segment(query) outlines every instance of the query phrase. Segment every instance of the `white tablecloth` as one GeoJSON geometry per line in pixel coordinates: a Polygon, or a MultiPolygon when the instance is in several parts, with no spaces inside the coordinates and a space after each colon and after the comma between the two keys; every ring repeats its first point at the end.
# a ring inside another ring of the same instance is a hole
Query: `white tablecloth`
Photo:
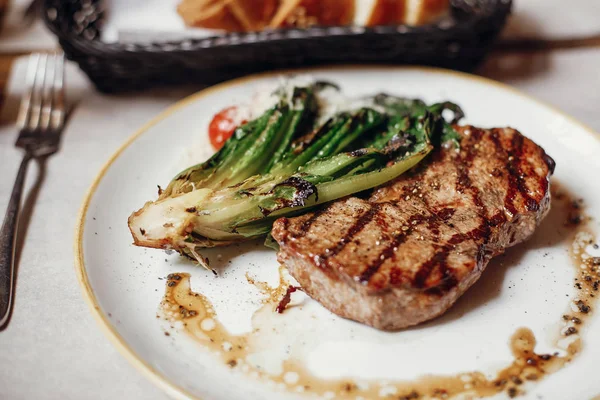
{"type": "MultiPolygon", "coordinates": [[[[8,329],[0,333],[0,399],[130,399],[162,399],[167,398],[121,357],[100,331],[83,300],[74,272],[73,236],[76,218],[85,192],[99,169],[107,159],[132,132],[168,105],[185,95],[185,91],[159,91],[128,96],[107,96],[94,92],[74,68],[68,70],[69,98],[78,101],[65,132],[61,151],[48,161],[45,176],[32,212],[19,266],[14,313],[8,329]]],[[[560,108],[600,131],[600,115],[597,108],[600,103],[600,50],[596,49],[567,50],[533,55],[493,55],[480,70],[481,74],[503,81],[560,108]]],[[[11,80],[0,126],[0,211],[5,209],[21,154],[13,145],[16,134],[10,120],[22,86],[24,62],[18,62],[11,80]]],[[[30,188],[40,171],[33,164],[28,177],[30,188]]]]}

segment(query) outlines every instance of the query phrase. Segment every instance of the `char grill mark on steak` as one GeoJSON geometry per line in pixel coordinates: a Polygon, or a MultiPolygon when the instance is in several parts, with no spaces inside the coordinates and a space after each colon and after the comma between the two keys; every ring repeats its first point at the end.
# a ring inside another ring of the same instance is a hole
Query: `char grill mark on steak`
{"type": "MultiPolygon", "coordinates": [[[[488,162],[486,155],[480,154],[479,149],[491,147],[483,146],[481,142],[485,131],[475,128],[465,129],[460,153],[454,157],[455,179],[449,178],[446,170],[441,171],[447,175],[441,177],[441,188],[434,171],[433,188],[422,200],[425,206],[432,214],[438,216],[441,221],[447,219],[440,216],[440,212],[445,217],[450,206],[459,211],[457,221],[448,223],[452,228],[456,227],[459,231],[452,237],[441,243],[431,257],[423,262],[418,272],[414,275],[413,286],[417,288],[423,288],[431,274],[437,269],[442,281],[453,281],[454,272],[447,264],[448,252],[453,250],[454,244],[468,237],[476,242],[480,246],[486,246],[490,240],[492,233],[492,228],[506,221],[506,217],[502,212],[496,211],[491,217],[482,198],[482,193],[491,186],[488,177],[482,177],[481,169],[473,168],[473,163],[476,158],[488,162]],[[445,199],[447,192],[455,194],[445,199]],[[441,203],[438,198],[442,198],[441,203]]],[[[515,197],[522,192],[525,183],[517,184],[524,179],[515,173],[510,173],[517,178],[507,183],[508,191],[507,196],[514,202],[515,197]],[[511,188],[518,188],[516,195],[511,193],[511,188]]],[[[517,156],[508,155],[504,150],[494,155],[499,166],[505,165],[511,159],[516,166],[517,156]]],[[[523,137],[519,134],[511,135],[510,145],[517,142],[517,146],[511,146],[511,151],[522,157],[522,146],[516,138],[523,142],[523,137]]],[[[429,165],[421,168],[416,174],[417,178],[432,176],[428,171],[429,165]]],[[[497,195],[492,204],[492,208],[502,208],[504,203],[497,195]]],[[[452,156],[451,152],[441,152],[442,164],[447,169],[447,163],[443,163],[445,158],[452,156]]],[[[407,186],[402,192],[402,196],[409,192],[412,186],[407,186]]],[[[370,269],[369,273],[372,277],[378,270],[370,269]]],[[[520,171],[523,167],[517,166],[512,171],[520,171]]],[[[437,233],[440,228],[433,228],[432,232],[437,233]]],[[[385,196],[375,201],[386,200],[385,196]]],[[[527,160],[519,158],[521,164],[527,160]]],[[[532,211],[531,204],[526,209],[532,211]]],[[[509,241],[513,242],[515,238],[511,237],[509,241]]]]}
{"type": "Polygon", "coordinates": [[[408,197],[416,196],[432,214],[438,216],[439,220],[446,223],[458,233],[466,235],[477,227],[479,220],[485,218],[478,209],[472,207],[472,200],[470,195],[462,190],[470,183],[468,175],[468,167],[464,165],[464,154],[451,150],[434,154],[430,163],[426,163],[407,180],[396,187],[392,185],[386,187],[375,194],[371,200],[376,201],[383,201],[394,198],[404,199],[408,197]],[[444,193],[443,198],[439,199],[439,193],[444,193]]]}
{"type": "Polygon", "coordinates": [[[525,160],[523,158],[523,136],[519,135],[514,135],[512,141],[512,149],[513,151],[509,157],[508,169],[511,181],[509,186],[510,190],[510,196],[508,200],[512,203],[513,200],[517,191],[525,198],[526,202],[525,204],[528,211],[536,211],[540,208],[538,202],[529,195],[527,186],[526,186],[524,178],[523,165],[525,160]]]}
{"type": "MultiPolygon", "coordinates": [[[[480,243],[486,242],[490,235],[491,231],[490,227],[486,222],[487,211],[481,198],[481,191],[472,182],[469,174],[474,158],[478,154],[479,142],[483,134],[481,130],[473,128],[469,136],[463,140],[463,150],[456,158],[456,180],[452,182],[457,193],[461,195],[468,196],[476,207],[478,224],[466,232],[458,231],[448,239],[446,243],[434,246],[435,250],[429,259],[422,263],[419,269],[414,276],[413,284],[415,288],[422,289],[433,272],[437,269],[441,288],[448,290],[458,283],[455,274],[452,268],[448,266],[447,259],[456,244],[467,237],[480,243]]],[[[436,236],[436,242],[439,242],[439,227],[433,226],[433,221],[439,224],[444,223],[455,214],[456,208],[445,207],[438,210],[429,205],[426,196],[423,200],[424,205],[432,214],[434,218],[430,219],[429,227],[436,236]]],[[[366,283],[376,273],[385,260],[382,260],[374,266],[370,266],[361,277],[361,282],[366,283]]],[[[414,187],[408,186],[409,192],[413,193],[414,187]]],[[[408,192],[404,189],[403,196],[408,192]]],[[[389,254],[387,259],[394,254],[389,254]]]]}
{"type": "MultiPolygon", "coordinates": [[[[419,267],[426,264],[428,259],[435,255],[441,244],[447,244],[447,248],[451,249],[459,243],[463,243],[463,250],[468,253],[475,253],[477,244],[446,226],[434,215],[430,214],[423,206],[419,211],[415,210],[419,203],[410,204],[406,201],[400,205],[388,202],[382,203],[378,216],[385,221],[384,225],[377,223],[370,224],[362,235],[368,237],[360,241],[368,244],[371,236],[370,247],[367,252],[371,255],[361,263],[353,273],[354,279],[374,290],[382,289],[386,284],[398,285],[421,286],[413,278],[418,272],[419,267]],[[386,266],[386,272],[383,276],[390,279],[388,283],[370,279],[377,274],[382,266],[386,266]],[[398,265],[403,265],[403,268],[394,268],[398,265]],[[396,258],[397,254],[404,255],[396,258]]],[[[431,269],[428,274],[423,274],[423,284],[431,286],[442,280],[451,281],[455,271],[446,268],[442,265],[432,262],[431,269]]],[[[331,259],[329,264],[335,266],[339,264],[339,260],[348,260],[354,255],[350,252],[340,252],[338,257],[331,259]]]]}
{"type": "Polygon", "coordinates": [[[310,217],[304,221],[301,227],[300,231],[297,235],[297,237],[299,237],[303,236],[307,233],[311,226],[317,219],[320,216],[325,213],[330,209],[331,205],[328,205],[319,209],[310,215],[310,217]]]}
{"type": "Polygon", "coordinates": [[[400,230],[393,233],[390,243],[382,249],[377,258],[370,264],[366,268],[359,276],[359,281],[364,284],[367,284],[371,278],[388,259],[393,259],[398,247],[404,243],[407,239],[412,230],[412,226],[423,222],[427,222],[427,219],[419,215],[415,215],[409,220],[408,229],[405,231],[400,230]]]}
{"type": "Polygon", "coordinates": [[[472,127],[456,127],[462,136],[460,152],[450,148],[439,149],[408,173],[376,190],[368,201],[352,197],[334,202],[321,212],[276,221],[271,234],[281,244],[278,256],[309,295],[337,314],[383,329],[396,329],[418,323],[439,315],[452,305],[460,295],[476,281],[491,258],[507,248],[528,238],[548,211],[550,199],[548,181],[555,164],[539,146],[512,129],[483,130],[472,127]]]}
{"type": "MultiPolygon", "coordinates": [[[[507,166],[509,183],[508,184],[508,190],[505,199],[505,208],[513,216],[517,214],[517,210],[514,204],[515,198],[517,194],[518,179],[517,177],[518,173],[514,161],[515,154],[512,149],[508,153],[508,161],[507,166]]],[[[497,131],[493,131],[490,137],[495,145],[498,152],[506,152],[506,150],[501,143],[497,131]]],[[[513,138],[512,143],[513,150],[515,148],[515,144],[520,145],[518,140],[516,144],[513,138]]],[[[521,154],[521,151],[517,152],[521,154]]]]}
{"type": "MultiPolygon", "coordinates": [[[[519,134],[513,134],[510,143],[510,147],[502,144],[500,136],[502,134],[500,129],[493,129],[490,138],[494,143],[497,152],[507,154],[508,190],[504,201],[506,209],[514,216],[519,212],[515,203],[519,195],[523,197],[525,208],[529,211],[538,211],[541,203],[530,195],[530,189],[526,182],[526,176],[535,174],[534,167],[528,162],[524,147],[525,145],[523,136],[519,134]]],[[[551,158],[544,154],[544,161],[552,174],[554,167],[554,162],[551,158]]],[[[548,180],[540,180],[536,182],[540,185],[539,190],[545,193],[548,189],[548,180]]],[[[533,188],[534,190],[539,188],[533,188]]]]}
{"type": "Polygon", "coordinates": [[[364,229],[366,225],[375,219],[381,208],[381,204],[374,204],[359,218],[355,222],[346,233],[338,242],[335,247],[326,252],[326,254],[322,255],[323,261],[325,261],[331,257],[333,257],[341,252],[345,248],[348,243],[354,239],[354,237],[364,229]]]}
{"type": "MultiPolygon", "coordinates": [[[[482,136],[482,131],[478,129],[474,128],[469,136],[470,142],[475,142],[466,144],[466,154],[463,161],[458,163],[457,172],[456,190],[461,193],[469,194],[473,202],[477,208],[478,214],[485,219],[487,215],[487,210],[481,198],[481,192],[478,187],[474,185],[469,175],[469,172],[473,165],[473,161],[478,152],[480,140],[482,136]]],[[[484,237],[489,234],[489,228],[483,220],[477,228],[467,233],[467,236],[471,236],[476,232],[480,230],[484,237]]]]}

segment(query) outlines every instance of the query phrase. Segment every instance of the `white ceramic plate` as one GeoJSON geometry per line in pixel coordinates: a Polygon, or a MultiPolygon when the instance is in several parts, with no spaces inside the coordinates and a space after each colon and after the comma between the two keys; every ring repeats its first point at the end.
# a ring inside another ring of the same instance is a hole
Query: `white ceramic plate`
{"type": "MultiPolygon", "coordinates": [[[[574,287],[575,270],[568,253],[571,241],[567,236],[561,207],[556,207],[530,241],[492,262],[478,283],[443,317],[420,326],[395,333],[385,333],[335,316],[310,299],[294,294],[293,307],[281,315],[272,312],[273,304],[262,305],[263,294],[246,280],[246,274],[277,287],[278,267],[274,252],[255,243],[209,251],[207,255],[221,275],[217,277],[179,258],[160,251],[134,247],[126,222],[130,213],[156,197],[156,184],[165,185],[189,159],[189,144],[194,142],[198,161],[211,152],[205,129],[213,114],[226,106],[246,101],[260,88],[279,79],[279,73],[244,78],[205,90],[175,105],[137,132],[106,165],[94,183],[83,207],[77,235],[77,267],[86,297],[102,327],[127,358],[176,398],[229,399],[284,399],[308,396],[346,398],[377,397],[390,394],[398,398],[424,375],[452,376],[477,370],[491,378],[514,360],[508,342],[518,327],[529,327],[537,337],[536,353],[561,351],[557,343],[564,325],[561,317],[578,296],[574,287]],[[218,321],[234,335],[260,329],[245,336],[250,356],[232,369],[217,352],[157,315],[166,281],[161,278],[172,272],[190,272],[192,289],[205,295],[213,305],[218,321]],[[278,377],[293,364],[312,377],[312,386],[293,373],[278,377]],[[351,382],[359,386],[344,394],[339,382],[351,382]],[[253,377],[259,364],[263,378],[253,377]],[[336,381],[328,386],[326,380],[336,381]]],[[[585,200],[589,216],[600,216],[600,188],[594,175],[600,171],[600,142],[593,132],[564,115],[509,88],[482,78],[440,70],[417,68],[354,67],[310,70],[312,77],[337,82],[347,94],[359,96],[381,91],[421,98],[429,102],[449,99],[461,105],[467,114],[466,122],[484,127],[513,126],[544,147],[557,163],[555,178],[563,189],[585,200]]],[[[600,393],[600,382],[592,378],[600,352],[600,318],[592,317],[580,330],[584,348],[568,366],[538,382],[528,382],[518,386],[524,397],[535,399],[589,399],[600,393]]],[[[467,390],[474,375],[461,375],[467,390]]],[[[506,398],[506,390],[496,396],[506,398]]]]}

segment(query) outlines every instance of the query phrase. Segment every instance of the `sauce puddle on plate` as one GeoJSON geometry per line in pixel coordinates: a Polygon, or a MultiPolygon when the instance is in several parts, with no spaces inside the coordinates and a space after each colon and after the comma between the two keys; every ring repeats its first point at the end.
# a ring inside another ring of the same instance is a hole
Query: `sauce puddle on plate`
{"type": "Polygon", "coordinates": [[[185,331],[207,348],[219,354],[225,364],[254,378],[270,382],[280,389],[316,395],[325,398],[349,398],[354,399],[379,398],[392,398],[401,400],[424,399],[445,399],[460,395],[470,398],[491,396],[503,392],[510,397],[516,397],[526,392],[526,383],[538,381],[564,367],[580,352],[582,345],[579,331],[591,315],[596,301],[600,294],[600,257],[592,257],[585,249],[595,244],[595,238],[585,225],[589,219],[583,213],[582,200],[575,200],[554,185],[553,207],[561,207],[566,217],[564,223],[572,236],[570,252],[575,270],[574,282],[576,293],[562,318],[560,336],[557,346],[563,350],[560,354],[535,354],[536,338],[529,328],[520,328],[511,336],[509,344],[514,358],[511,364],[498,371],[492,380],[480,372],[468,372],[450,376],[428,376],[412,381],[393,382],[372,380],[356,381],[349,379],[332,380],[316,377],[298,360],[292,356],[282,361],[281,369],[274,373],[258,367],[250,359],[262,350],[255,344],[258,336],[267,329],[275,330],[272,320],[277,317],[274,306],[286,293],[289,284],[283,275],[284,271],[280,269],[279,287],[274,288],[247,275],[247,280],[258,288],[265,297],[265,305],[255,312],[252,318],[253,331],[242,335],[231,335],[219,321],[209,300],[204,295],[191,291],[189,274],[175,273],[168,276],[165,295],[161,304],[161,310],[165,318],[171,322],[181,321],[185,331]]]}

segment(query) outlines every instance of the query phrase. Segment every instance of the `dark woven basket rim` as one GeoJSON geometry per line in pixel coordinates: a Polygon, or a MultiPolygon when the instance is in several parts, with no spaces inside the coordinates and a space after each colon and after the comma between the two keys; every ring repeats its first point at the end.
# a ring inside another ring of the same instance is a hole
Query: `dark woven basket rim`
{"type": "Polygon", "coordinates": [[[46,8],[43,16],[45,23],[51,31],[60,37],[67,37],[72,46],[85,48],[87,52],[94,50],[103,54],[112,52],[122,54],[127,52],[146,53],[184,52],[192,48],[215,48],[234,47],[242,45],[258,45],[266,42],[289,41],[319,38],[352,37],[360,35],[385,36],[396,34],[401,34],[407,36],[428,34],[432,35],[443,34],[448,31],[463,31],[468,32],[473,24],[479,24],[500,15],[509,14],[512,6],[512,0],[492,0],[494,7],[489,7],[479,12],[469,13],[463,18],[457,21],[445,19],[437,23],[419,26],[397,25],[368,27],[356,26],[319,26],[307,28],[291,28],[268,30],[256,32],[227,33],[203,38],[189,38],[173,41],[158,41],[147,43],[133,43],[129,44],[105,42],[97,38],[90,39],[77,35],[67,29],[54,23],[51,15],[46,8]]]}
{"type": "Polygon", "coordinates": [[[293,28],[244,33],[227,33],[209,37],[158,41],[147,43],[109,43],[101,40],[102,26],[106,16],[103,0],[45,0],[44,19],[49,28],[57,37],[68,58],[76,62],[101,92],[119,92],[144,89],[152,87],[196,82],[208,85],[251,73],[265,70],[329,64],[386,63],[428,65],[461,70],[470,70],[483,60],[501,31],[512,8],[512,0],[450,0],[452,6],[450,15],[433,24],[418,26],[399,25],[370,27],[350,26],[313,27],[304,29],[293,28]]]}

